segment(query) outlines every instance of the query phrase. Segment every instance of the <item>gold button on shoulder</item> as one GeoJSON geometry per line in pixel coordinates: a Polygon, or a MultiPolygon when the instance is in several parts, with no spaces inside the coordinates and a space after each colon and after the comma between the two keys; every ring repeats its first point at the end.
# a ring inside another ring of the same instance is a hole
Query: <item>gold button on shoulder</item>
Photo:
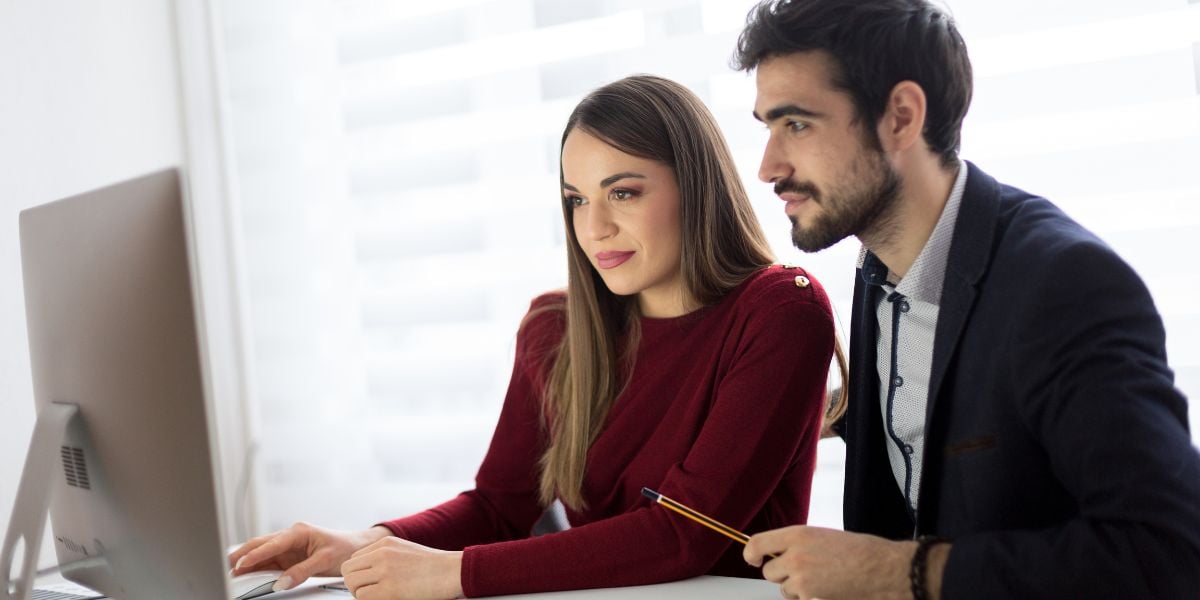
{"type": "Polygon", "coordinates": [[[806,276],[801,275],[795,277],[795,285],[800,288],[806,288],[810,285],[810,281],[806,276]]]}
{"type": "Polygon", "coordinates": [[[785,263],[781,266],[785,269],[792,270],[798,268],[798,265],[790,263],[785,263]]]}

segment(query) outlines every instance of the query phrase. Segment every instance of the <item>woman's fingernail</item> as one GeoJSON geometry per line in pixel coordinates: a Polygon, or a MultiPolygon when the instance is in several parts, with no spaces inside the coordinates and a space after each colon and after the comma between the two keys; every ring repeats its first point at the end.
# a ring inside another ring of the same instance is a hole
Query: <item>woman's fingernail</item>
{"type": "Polygon", "coordinates": [[[284,575],[277,580],[272,588],[274,592],[279,592],[289,590],[292,586],[292,579],[290,576],[284,575]]]}
{"type": "Polygon", "coordinates": [[[243,555],[243,557],[239,559],[234,568],[236,570],[240,570],[245,562],[247,557],[243,555]]]}

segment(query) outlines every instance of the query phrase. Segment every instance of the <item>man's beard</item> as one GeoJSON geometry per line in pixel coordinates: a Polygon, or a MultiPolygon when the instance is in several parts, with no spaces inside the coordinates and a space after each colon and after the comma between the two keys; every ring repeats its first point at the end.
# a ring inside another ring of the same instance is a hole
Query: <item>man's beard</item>
{"type": "Polygon", "coordinates": [[[805,252],[815,252],[827,248],[851,235],[862,237],[864,233],[877,240],[891,238],[891,221],[901,188],[901,179],[879,151],[864,149],[855,159],[848,172],[838,176],[839,183],[830,185],[828,194],[822,193],[813,183],[796,181],[791,179],[778,181],[775,186],[775,193],[795,192],[807,195],[811,201],[822,207],[809,227],[802,227],[796,216],[788,216],[793,224],[792,239],[795,246],[805,252]]]}

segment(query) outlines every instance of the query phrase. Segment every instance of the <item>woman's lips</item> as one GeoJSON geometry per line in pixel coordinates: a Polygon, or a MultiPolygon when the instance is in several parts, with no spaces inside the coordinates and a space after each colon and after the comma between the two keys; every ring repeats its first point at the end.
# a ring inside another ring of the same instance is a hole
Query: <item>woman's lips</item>
{"type": "Polygon", "coordinates": [[[599,268],[604,269],[609,269],[614,268],[622,264],[631,258],[635,253],[635,251],[603,251],[595,255],[599,268]]]}

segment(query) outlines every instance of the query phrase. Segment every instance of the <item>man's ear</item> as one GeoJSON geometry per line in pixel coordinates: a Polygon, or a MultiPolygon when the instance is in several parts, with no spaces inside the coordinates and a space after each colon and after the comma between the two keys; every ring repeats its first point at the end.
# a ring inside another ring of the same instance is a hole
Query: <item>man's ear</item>
{"type": "Polygon", "coordinates": [[[878,132],[880,142],[885,153],[892,154],[905,151],[918,143],[923,144],[923,132],[926,116],[927,103],[924,91],[916,82],[906,80],[896,84],[890,92],[883,114],[879,121],[878,132]]]}

